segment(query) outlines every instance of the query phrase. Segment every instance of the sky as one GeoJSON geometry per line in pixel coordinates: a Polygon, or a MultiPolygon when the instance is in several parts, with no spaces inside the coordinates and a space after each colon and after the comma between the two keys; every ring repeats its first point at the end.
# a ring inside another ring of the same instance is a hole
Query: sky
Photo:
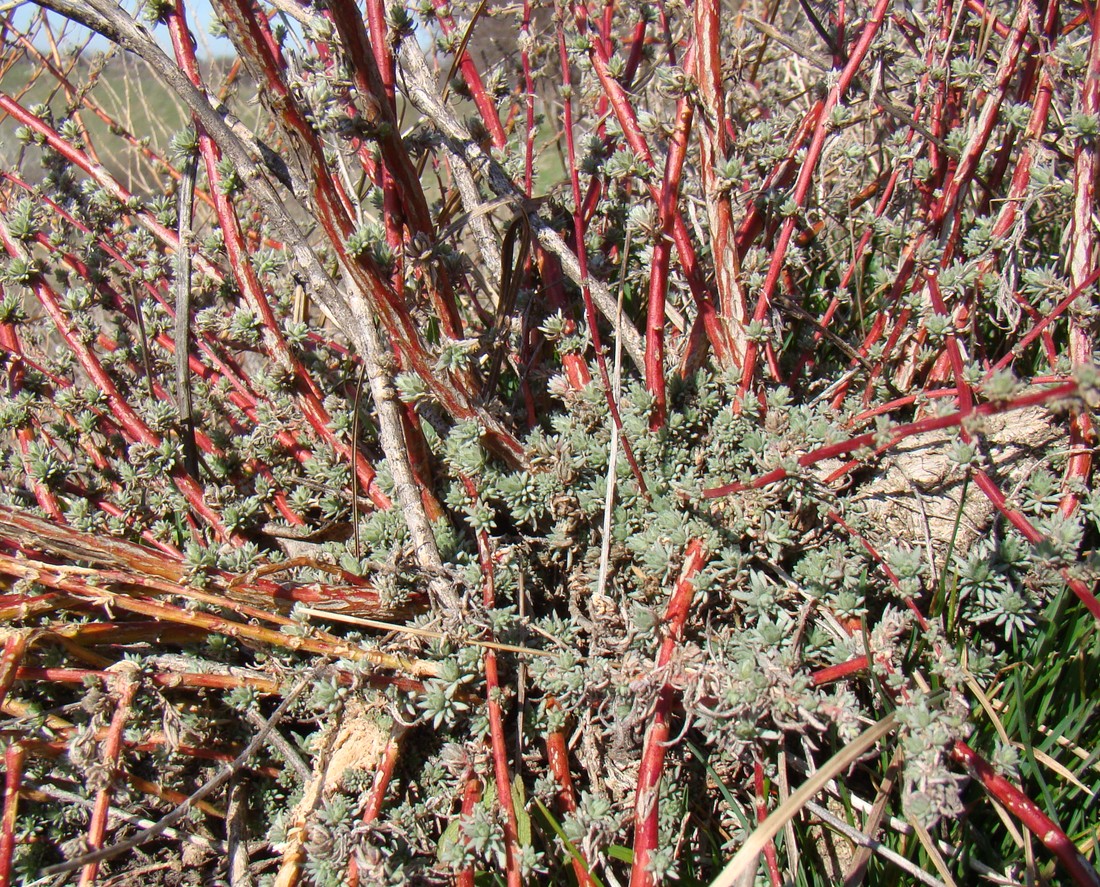
{"type": "MultiPolygon", "coordinates": [[[[223,54],[229,50],[229,43],[222,38],[214,39],[209,32],[213,19],[213,12],[209,0],[186,0],[187,15],[197,40],[200,57],[223,54]]],[[[39,10],[33,1],[0,0],[0,12],[10,15],[16,27],[23,31],[38,14],[39,10]]],[[[64,33],[62,48],[77,48],[83,45],[88,36],[87,30],[53,13],[48,13],[55,34],[64,33]]],[[[154,36],[163,47],[170,48],[167,30],[163,25],[152,26],[154,36]]],[[[89,44],[89,50],[106,50],[110,44],[102,38],[96,37],[89,44]]],[[[137,3],[132,0],[123,0],[123,5],[130,10],[137,9],[137,3]]],[[[45,48],[45,41],[41,40],[41,48],[45,48]]]]}

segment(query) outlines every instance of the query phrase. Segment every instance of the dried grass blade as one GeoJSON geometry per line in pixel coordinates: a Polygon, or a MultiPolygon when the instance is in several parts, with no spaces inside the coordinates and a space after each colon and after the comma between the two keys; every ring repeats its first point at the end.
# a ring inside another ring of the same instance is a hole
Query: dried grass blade
{"type": "Polygon", "coordinates": [[[835,755],[821,767],[756,829],[719,875],[712,883],[710,887],[733,887],[750,866],[755,866],[757,858],[769,841],[835,776],[840,774],[856,761],[877,742],[891,732],[896,726],[895,713],[890,713],[861,734],[851,743],[835,755]]]}

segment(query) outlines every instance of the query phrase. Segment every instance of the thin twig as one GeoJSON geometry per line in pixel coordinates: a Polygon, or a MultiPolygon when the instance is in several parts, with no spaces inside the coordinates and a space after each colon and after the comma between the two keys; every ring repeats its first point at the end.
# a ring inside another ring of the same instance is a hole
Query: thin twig
{"type": "Polygon", "coordinates": [[[862,834],[868,839],[868,843],[862,844],[850,862],[846,872],[843,887],[858,887],[862,882],[871,856],[875,849],[872,844],[884,818],[889,800],[894,788],[902,757],[901,746],[896,750],[884,777],[878,787],[878,793],[874,803],[866,817],[862,834]]]}
{"type": "MultiPolygon", "coordinates": [[[[92,800],[45,782],[26,779],[23,783],[22,791],[31,795],[37,794],[41,798],[48,798],[69,805],[74,805],[90,808],[95,804],[92,800]]],[[[221,841],[178,831],[167,826],[162,832],[165,837],[172,840],[183,841],[217,854],[225,854],[226,845],[221,841]]],[[[138,828],[150,828],[157,824],[151,820],[137,816],[115,807],[111,807],[108,812],[109,819],[116,820],[138,828]]]]}
{"type": "MultiPolygon", "coordinates": [[[[619,430],[616,422],[611,422],[607,475],[607,488],[605,496],[603,525],[597,593],[602,596],[606,594],[606,588],[609,566],[611,529],[617,477],[617,459],[619,439],[619,430]]],[[[627,226],[621,262],[621,267],[615,324],[616,333],[614,351],[613,378],[613,397],[617,403],[621,396],[622,338],[618,333],[621,324],[623,304],[633,229],[627,226]]]]}
{"type": "MultiPolygon", "coordinates": [[[[360,431],[360,411],[367,369],[365,360],[357,382],[352,410],[353,419],[352,424],[350,445],[353,465],[355,452],[358,446],[360,431]]],[[[355,559],[360,562],[362,557],[359,520],[358,476],[354,468],[351,472],[351,508],[352,525],[355,559]]]]}
{"type": "Polygon", "coordinates": [[[843,835],[856,844],[892,863],[914,879],[931,887],[945,887],[944,883],[936,879],[901,855],[891,850],[878,841],[830,813],[826,808],[812,801],[807,801],[804,806],[807,811],[821,820],[830,827],[843,835]]]}
{"type": "MultiPolygon", "coordinates": [[[[89,846],[98,848],[102,846],[106,832],[114,779],[119,769],[119,760],[124,729],[131,713],[133,700],[139,685],[136,664],[132,663],[119,663],[127,668],[117,673],[113,693],[115,708],[102,748],[102,763],[109,778],[97,791],[88,829],[87,841],[89,846]]],[[[99,861],[90,861],[84,867],[79,882],[80,887],[91,887],[98,878],[99,861]]]]}
{"type": "MultiPolygon", "coordinates": [[[[292,743],[283,736],[277,729],[270,730],[269,739],[270,745],[303,782],[307,780],[313,775],[309,766],[302,758],[292,743]]],[[[249,708],[245,715],[249,722],[259,729],[263,729],[266,720],[259,711],[249,708]]]]}
{"type": "MultiPolygon", "coordinates": [[[[400,53],[409,99],[437,125],[457,161],[483,176],[494,193],[502,197],[509,197],[518,211],[526,206],[527,198],[509,178],[502,167],[484,152],[468,130],[439,98],[422,52],[414,40],[403,40],[400,53]]],[[[611,319],[616,316],[616,303],[605,285],[582,274],[576,255],[559,234],[555,227],[532,211],[529,215],[530,225],[541,246],[559,259],[565,274],[579,286],[588,286],[593,301],[605,318],[611,319]]],[[[644,348],[641,337],[636,328],[625,319],[618,330],[626,352],[640,370],[644,369],[644,348]]],[[[467,211],[474,212],[479,208],[475,206],[465,206],[467,211]]]]}
{"type": "Polygon", "coordinates": [[[219,773],[210,779],[167,814],[155,823],[132,837],[113,846],[80,856],[42,870],[43,874],[49,876],[63,874],[90,864],[113,858],[142,846],[160,835],[190,812],[195,802],[204,799],[217,790],[242,768],[261,745],[302,691],[312,684],[323,666],[319,665],[300,678],[274,712],[241,753],[219,773]]]}
{"type": "Polygon", "coordinates": [[[828,761],[751,833],[741,848],[713,882],[711,887],[733,887],[743,873],[755,865],[758,856],[768,841],[820,791],[824,788],[833,776],[844,771],[877,742],[892,731],[896,724],[896,715],[891,712],[862,733],[828,761]]]}
{"type": "Polygon", "coordinates": [[[297,612],[303,615],[409,635],[434,639],[445,640],[457,646],[468,645],[523,655],[538,656],[556,658],[559,654],[550,651],[491,641],[459,637],[445,632],[360,617],[332,611],[305,607],[299,607],[297,612]]]}
{"type": "MultiPolygon", "coordinates": [[[[196,444],[189,358],[191,301],[191,246],[194,195],[198,158],[197,152],[191,152],[183,168],[177,197],[178,220],[177,231],[179,242],[176,258],[175,333],[175,376],[181,438],[183,445],[185,468],[194,478],[198,479],[198,453],[196,444]]],[[[140,317],[140,311],[135,309],[136,316],[140,317]]]]}
{"type": "Polygon", "coordinates": [[[253,887],[254,883],[250,869],[249,851],[247,839],[247,824],[248,812],[246,783],[235,779],[229,787],[229,800],[226,811],[227,863],[230,887],[253,887]]]}
{"type": "Polygon", "coordinates": [[[358,323],[366,353],[362,356],[378,418],[379,437],[412,540],[418,566],[429,575],[429,591],[434,605],[452,613],[461,612],[460,599],[451,583],[444,577],[442,559],[413,474],[404,435],[399,403],[386,362],[385,354],[376,324],[368,309],[361,312],[358,323]]]}

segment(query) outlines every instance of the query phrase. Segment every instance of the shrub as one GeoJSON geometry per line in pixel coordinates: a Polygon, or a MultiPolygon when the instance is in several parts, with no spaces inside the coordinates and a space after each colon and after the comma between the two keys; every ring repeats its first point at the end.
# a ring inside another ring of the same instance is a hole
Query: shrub
{"type": "Polygon", "coordinates": [[[1097,244],[1095,196],[1100,110],[1100,33],[1092,7],[1016,4],[720,6],[713,0],[651,6],[294,3],[217,0],[213,25],[222,55],[204,55],[200,5],[150,1],[136,15],[108,0],[36,0],[41,10],[6,20],[0,106],[7,119],[0,187],[0,340],[7,383],[0,397],[0,602],[6,789],[0,839],[0,884],[81,870],[81,883],[128,872],[166,883],[424,883],[733,884],[744,871],[775,884],[897,879],[1053,878],[1095,884],[1095,734],[1098,495],[1093,488],[1097,244]],[[989,796],[1054,854],[1036,856],[989,796]]]}

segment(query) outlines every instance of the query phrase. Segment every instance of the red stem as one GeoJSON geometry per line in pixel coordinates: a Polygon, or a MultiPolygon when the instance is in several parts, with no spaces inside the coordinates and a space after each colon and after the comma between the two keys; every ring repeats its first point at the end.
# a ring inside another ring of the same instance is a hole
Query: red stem
{"type": "Polygon", "coordinates": [[[518,829],[506,748],[502,709],[500,701],[503,692],[500,685],[495,650],[488,649],[485,653],[484,662],[494,776],[497,789],[498,801],[504,814],[503,830],[505,835],[506,857],[506,874],[508,887],[521,887],[521,877],[519,862],[519,846],[518,829]]]}
{"type": "MultiPolygon", "coordinates": [[[[879,455],[911,435],[958,426],[963,421],[963,413],[957,412],[944,416],[931,416],[912,422],[895,426],[890,432],[889,440],[883,444],[877,444],[878,432],[870,432],[816,449],[799,457],[796,463],[801,467],[809,467],[823,460],[848,454],[863,448],[873,448],[874,455],[879,455]]],[[[1053,400],[1071,397],[1077,394],[1077,383],[1070,381],[1060,383],[1054,387],[1023,395],[1010,402],[980,404],[971,412],[982,415],[992,415],[1024,408],[1053,400]]],[[[787,479],[790,475],[785,469],[779,468],[766,473],[749,482],[734,482],[702,491],[703,498],[716,498],[749,489],[757,489],[787,479]]],[[[853,462],[830,474],[824,482],[829,483],[853,468],[857,463],[853,462]]]]}
{"type": "Polygon", "coordinates": [[[5,769],[3,812],[0,822],[0,887],[10,887],[16,838],[15,831],[18,810],[19,792],[22,781],[25,750],[19,743],[13,743],[6,748],[4,755],[5,769]]]}
{"type": "Polygon", "coordinates": [[[869,666],[868,656],[862,655],[842,663],[820,669],[812,673],[811,680],[815,687],[841,680],[867,670],[869,666]]]}
{"type": "MultiPolygon", "coordinates": [[[[901,583],[897,576],[889,565],[873,545],[862,535],[857,532],[835,511],[829,510],[827,517],[847,532],[850,536],[858,541],[878,564],[893,586],[901,593],[901,583]]],[[[926,618],[921,612],[912,598],[906,595],[902,595],[907,606],[914,615],[922,629],[928,630],[930,626],[926,618]]]]}
{"type": "Polygon", "coordinates": [[[950,748],[950,756],[957,762],[965,766],[972,777],[1010,813],[1016,817],[1058,858],[1073,881],[1081,887],[1100,887],[1100,876],[1095,869],[1081,854],[1065,833],[1023,792],[994,770],[992,766],[962,741],[955,741],[950,748]]]}
{"type": "MultiPolygon", "coordinates": [[[[1040,544],[1044,538],[1023,514],[1008,505],[1004,495],[988,473],[981,469],[975,469],[974,476],[976,484],[999,511],[1034,545],[1040,544]]],[[[965,419],[973,411],[973,393],[964,376],[964,365],[954,330],[947,335],[945,346],[955,377],[960,407],[960,436],[964,442],[969,443],[972,437],[966,426],[965,419]]],[[[1062,576],[1071,589],[1096,619],[1100,621],[1100,601],[1084,582],[1072,575],[1067,569],[1062,569],[1062,576]]],[[[937,275],[933,272],[928,276],[929,292],[934,309],[942,315],[946,310],[938,285],[937,275]]]]}
{"type": "MultiPolygon", "coordinates": [[[[507,887],[520,887],[518,823],[513,799],[511,777],[509,769],[501,703],[502,691],[500,684],[495,650],[486,647],[483,660],[486,682],[487,705],[489,714],[491,751],[498,802],[504,815],[503,827],[505,836],[507,887]]],[[[483,604],[488,611],[495,607],[495,572],[490,540],[487,532],[483,530],[476,535],[483,582],[483,604]]],[[[462,480],[468,496],[476,501],[479,495],[472,478],[463,475],[462,480]]]]}
{"type": "Polygon", "coordinates": [[[1064,313],[1081,295],[1084,290],[1100,279],[1100,268],[1096,268],[1080,285],[1073,288],[1070,293],[1034,325],[1025,335],[1021,337],[1009,352],[990,368],[986,375],[986,382],[997,371],[1003,369],[1015,360],[1035,339],[1041,335],[1050,340],[1050,349],[1055,348],[1047,328],[1064,313]]]}
{"type": "MultiPolygon", "coordinates": [[[[705,283],[682,214],[677,206],[671,209],[672,236],[687,282],[698,307],[700,321],[704,325],[710,345],[719,361],[724,363],[729,356],[725,333],[720,324],[717,311],[705,283]]],[[[656,170],[656,165],[648,144],[638,122],[637,115],[623,86],[610,72],[608,53],[599,40],[592,39],[590,43],[590,57],[609,103],[614,111],[628,145],[649,168],[656,170]]],[[[662,199],[661,192],[655,183],[646,183],[651,197],[660,206],[662,199]]],[[[693,49],[689,49],[684,68],[690,72],[694,63],[693,49]]],[[[583,33],[583,7],[577,6],[579,26],[583,33]]],[[[678,121],[682,110],[682,104],[688,100],[683,98],[678,106],[678,121]]],[[[575,205],[581,206],[579,193],[575,197],[575,205]]],[[[568,84],[567,68],[563,64],[563,73],[568,84]]]]}
{"type": "MultiPolygon", "coordinates": [[[[1069,381],[1052,388],[1019,397],[1009,403],[985,403],[947,416],[931,417],[894,427],[886,444],[877,444],[878,432],[871,432],[806,453],[797,459],[798,466],[809,467],[824,459],[846,454],[865,447],[873,449],[875,455],[881,454],[911,435],[961,425],[968,414],[990,415],[1020,409],[1050,400],[1071,397],[1077,393],[1077,383],[1069,381]]],[[[974,474],[975,482],[992,503],[1021,533],[1032,544],[1040,544],[1045,538],[1022,513],[1010,507],[1003,494],[985,471],[977,470],[974,474]]],[[[790,475],[785,469],[779,468],[766,473],[747,483],[736,482],[704,490],[702,494],[705,498],[716,498],[749,489],[757,489],[787,479],[790,475]]],[[[1060,572],[1065,582],[1091,613],[1100,621],[1100,602],[1084,582],[1074,576],[1067,567],[1060,572]]],[[[853,460],[830,474],[823,482],[828,485],[857,466],[859,460],[853,460]]],[[[968,395],[960,396],[960,402],[969,403],[969,390],[967,386],[968,395]]],[[[970,440],[964,428],[962,434],[964,440],[970,440]]],[[[960,378],[959,389],[966,387],[960,378]]]]}
{"type": "MultiPolygon", "coordinates": [[[[649,868],[650,859],[659,842],[659,787],[670,730],[672,712],[677,693],[671,684],[666,682],[659,693],[645,737],[634,806],[634,859],[631,871],[630,887],[654,887],[656,882],[649,868]]],[[[706,561],[706,552],[702,541],[695,539],[688,544],[682,569],[669,601],[664,620],[667,631],[658,654],[656,666],[658,671],[668,667],[677,643],[682,639],[694,591],[694,578],[706,561]]]]}
{"type": "MultiPolygon", "coordinates": [[[[49,147],[87,174],[100,187],[123,206],[131,206],[135,201],[134,195],[109,174],[103,167],[93,161],[87,154],[66,141],[43,120],[33,115],[7,94],[0,90],[0,109],[44,138],[49,147]]],[[[178,238],[176,232],[159,223],[153,214],[143,210],[132,211],[132,216],[159,241],[172,249],[178,249],[178,238]]],[[[212,274],[217,273],[201,255],[196,258],[196,265],[205,273],[212,274]]]]}
{"type": "MultiPolygon", "coordinates": [[[[133,674],[124,672],[117,675],[116,707],[102,747],[102,761],[105,772],[103,777],[108,783],[97,791],[88,830],[88,844],[92,850],[101,849],[105,835],[114,779],[117,772],[124,728],[129,716],[134,696],[139,684],[133,674]]],[[[86,887],[95,883],[100,863],[92,861],[83,868],[78,887],[86,887]]]]}
{"type": "MultiPolygon", "coordinates": [[[[256,396],[249,388],[239,368],[231,359],[218,353],[218,343],[204,333],[198,337],[199,346],[210,360],[214,368],[207,367],[191,356],[192,371],[208,381],[223,377],[233,386],[237,405],[243,410],[254,409],[256,396]]],[[[93,235],[92,231],[46,195],[37,194],[30,185],[9,172],[0,170],[0,175],[39,200],[54,213],[85,235],[93,235]]],[[[93,280],[85,265],[66,253],[63,259],[91,285],[109,293],[117,310],[126,313],[133,322],[132,309],[115,290],[108,287],[101,281],[93,280]]],[[[105,237],[100,236],[96,243],[117,265],[119,271],[138,277],[139,268],[132,263],[105,237]]],[[[174,305],[166,300],[163,293],[151,283],[144,282],[145,289],[168,314],[170,318],[174,318],[174,305]]],[[[174,354],[174,342],[162,332],[155,340],[174,354]]],[[[40,234],[36,239],[45,249],[52,249],[45,235],[40,234]]],[[[220,274],[211,269],[206,273],[214,273],[217,281],[222,279],[220,274]]]]}
{"type": "MultiPolygon", "coordinates": [[[[116,134],[153,165],[177,181],[183,176],[164,157],[154,151],[145,140],[139,139],[123,126],[121,122],[107,113],[88,93],[87,88],[77,88],[69,79],[49,58],[37,49],[31,39],[11,26],[11,19],[4,15],[0,20],[6,24],[18,43],[35,61],[41,68],[47,70],[57,81],[71,101],[79,97],[80,106],[96,116],[112,134],[116,134]]],[[[90,158],[98,163],[98,158],[94,150],[86,127],[81,120],[81,137],[87,146],[86,150],[90,158]]],[[[206,191],[196,188],[195,197],[212,207],[214,202],[206,191]]],[[[43,199],[43,195],[38,194],[36,198],[43,199]]]]}
{"type": "MultiPolygon", "coordinates": [[[[507,144],[507,137],[501,124],[497,111],[497,102],[487,94],[475,63],[467,50],[463,49],[458,66],[483,123],[484,123],[494,147],[501,148],[507,144]]],[[[444,34],[448,36],[456,35],[456,28],[454,20],[449,11],[450,5],[444,0],[432,0],[437,12],[436,18],[444,34]]]]}
{"type": "MultiPolygon", "coordinates": [[[[1094,140],[1079,139],[1075,150],[1074,171],[1074,206],[1069,235],[1070,244],[1069,257],[1070,283],[1077,286],[1096,271],[1097,240],[1094,222],[1096,207],[1096,189],[1100,160],[1094,140]]],[[[1074,490],[1074,484],[1086,484],[1093,464],[1092,445],[1095,441],[1095,426],[1087,410],[1073,413],[1070,422],[1070,455],[1064,478],[1064,492],[1061,508],[1062,515],[1069,516],[1077,507],[1078,495],[1074,490]]],[[[1092,23],[1087,72],[1083,80],[1081,99],[1082,113],[1095,117],[1100,111],[1100,11],[1094,11],[1092,23]]],[[[1068,347],[1070,360],[1077,366],[1092,361],[1093,338],[1089,327],[1071,314],[1068,347]]]]}
{"type": "Polygon", "coordinates": [[[25,630],[15,628],[10,630],[4,640],[2,653],[0,653],[0,705],[2,705],[17,677],[28,643],[28,636],[25,630]]]}
{"type": "MultiPolygon", "coordinates": [[[[482,791],[481,781],[472,775],[468,780],[464,788],[460,814],[465,818],[470,816],[481,797],[482,791]]],[[[456,874],[456,887],[475,887],[475,868],[471,865],[456,874]]]]}
{"type": "MultiPolygon", "coordinates": [[[[389,498],[377,488],[375,469],[355,449],[337,438],[331,430],[331,418],[322,403],[322,397],[312,378],[288,346],[279,323],[263,291],[248,254],[239,218],[222,182],[218,166],[221,156],[220,150],[195,117],[193,122],[199,137],[199,148],[205,163],[207,178],[214,197],[216,212],[225,243],[226,254],[233,277],[245,297],[263,322],[265,343],[273,360],[289,371],[297,382],[300,405],[305,416],[318,435],[330,446],[348,460],[358,475],[362,488],[377,506],[384,509],[391,506],[389,498]]],[[[168,15],[168,23],[177,62],[192,84],[201,90],[204,86],[194,51],[194,41],[185,20],[183,0],[176,0],[175,10],[168,15]]]]}
{"type": "MultiPolygon", "coordinates": [[[[604,356],[595,308],[588,283],[587,251],[585,247],[585,226],[581,213],[581,196],[573,128],[572,101],[567,92],[563,102],[564,127],[568,156],[568,162],[575,208],[574,213],[575,247],[582,280],[581,287],[587,322],[609,410],[619,433],[625,456],[641,492],[648,499],[648,488],[635,458],[628,438],[623,434],[622,423],[604,356]]],[[[564,88],[572,90],[568,56],[563,28],[559,25],[558,32],[559,56],[564,88]]]]}
{"type": "MultiPolygon", "coordinates": [[[[814,172],[820,159],[828,132],[827,124],[832,110],[846,93],[860,66],[865,58],[890,6],[890,0],[878,0],[852,50],[835,86],[831,89],[817,120],[815,130],[805,158],[802,163],[791,199],[799,211],[804,207],[813,179],[814,172]]],[[[753,313],[753,321],[763,322],[770,306],[786,257],[797,219],[793,214],[784,222],[777,242],[772,250],[770,265],[753,313]]],[[[744,400],[753,382],[758,349],[757,343],[749,341],[746,348],[740,390],[740,399],[744,400]]]]}
{"type": "MultiPolygon", "coordinates": [[[[379,816],[400,755],[404,733],[402,729],[398,728],[392,731],[382,754],[382,758],[375,771],[374,779],[363,811],[362,822],[366,825],[373,823],[379,816]]],[[[348,869],[348,887],[356,887],[359,883],[359,874],[357,858],[353,853],[350,859],[348,869]]]]}
{"type": "MultiPolygon", "coordinates": [[[[64,522],[61,505],[53,491],[43,482],[34,478],[29,459],[29,447],[36,437],[41,438],[52,450],[54,445],[39,423],[35,422],[37,428],[26,426],[15,429],[14,434],[21,457],[26,477],[30,484],[40,508],[48,515],[59,522],[64,522]]],[[[22,348],[14,325],[10,323],[0,323],[0,346],[12,356],[8,368],[8,396],[14,396],[23,390],[25,371],[22,348]]]]}
{"type": "MultiPolygon", "coordinates": [[[[406,305],[367,254],[352,257],[345,246],[355,226],[346,213],[344,199],[324,158],[324,147],[282,77],[286,67],[277,50],[259,30],[248,0],[225,0],[223,10],[237,31],[238,50],[253,59],[263,77],[263,86],[273,94],[282,124],[294,135],[311,173],[312,199],[315,216],[330,246],[350,279],[352,293],[362,293],[378,313],[394,344],[410,362],[411,368],[427,382],[443,407],[453,416],[460,419],[479,418],[490,431],[486,435],[512,463],[522,463],[523,448],[495,420],[472,403],[470,379],[463,377],[461,386],[448,374],[439,374],[420,337],[419,327],[406,305]]],[[[385,115],[384,90],[370,51],[356,59],[357,74],[367,78],[368,96],[383,95],[372,107],[385,115]]],[[[338,28],[349,27],[354,31],[357,13],[346,4],[334,4],[335,22],[338,28]]],[[[404,153],[398,143],[392,158],[391,172],[403,167],[399,159],[404,153]]],[[[390,140],[399,139],[396,122],[385,120],[390,140]]],[[[446,306],[437,306],[437,315],[446,323],[446,306]]],[[[352,310],[369,310],[356,299],[352,299],[352,310]]],[[[412,190],[419,185],[402,180],[402,184],[412,190]]],[[[383,138],[382,147],[386,152],[388,141],[383,138]]]]}
{"type": "MultiPolygon", "coordinates": [[[[557,795],[560,809],[565,815],[576,812],[576,798],[569,763],[569,752],[565,736],[561,728],[547,731],[546,740],[547,764],[558,785],[557,795]]],[[[572,864],[578,887],[591,887],[595,884],[589,873],[587,863],[580,848],[575,848],[581,859],[572,856],[572,864]]],[[[547,701],[547,710],[561,711],[560,706],[554,698],[550,697],[547,701]]]]}
{"type": "MultiPolygon", "coordinates": [[[[255,396],[232,359],[218,353],[220,346],[201,333],[198,338],[199,347],[210,360],[215,369],[206,366],[195,356],[188,357],[193,373],[213,385],[222,377],[234,387],[230,399],[253,420],[257,421],[255,396]]],[[[133,306],[102,280],[94,279],[85,265],[65,252],[61,259],[92,286],[107,294],[117,310],[133,321],[133,306]]],[[[277,433],[278,440],[300,461],[306,461],[311,456],[291,432],[283,430],[277,433]]],[[[133,274],[139,270],[132,264],[105,239],[100,238],[98,244],[117,265],[120,271],[133,274]]],[[[44,195],[40,199],[55,213],[86,235],[93,233],[63,208],[44,195]]],[[[145,288],[170,316],[174,318],[174,306],[166,301],[160,291],[153,284],[146,283],[145,288]]],[[[372,500],[379,508],[389,508],[390,500],[373,484],[367,488],[372,500]]],[[[176,343],[163,331],[154,340],[170,353],[174,353],[176,343]]],[[[291,523],[299,525],[302,521],[285,507],[285,495],[279,492],[280,509],[291,523]]],[[[2,176],[29,193],[31,187],[10,173],[0,172],[2,176]]],[[[208,438],[200,433],[197,440],[206,452],[211,452],[208,438]]],[[[223,278],[215,268],[207,266],[206,272],[219,281],[223,278]]],[[[40,234],[37,239],[44,248],[52,249],[44,235],[40,234]]],[[[269,476],[269,469],[260,468],[261,473],[269,476]]],[[[337,441],[338,452],[345,445],[337,441]]],[[[324,433],[331,437],[326,424],[324,433]]]]}
{"type": "MultiPolygon", "coordinates": [[[[168,672],[146,676],[150,682],[164,688],[188,687],[192,688],[229,689],[247,687],[263,694],[276,694],[284,692],[285,688],[276,681],[262,678],[239,675],[226,675],[198,672],[192,673],[168,672]]],[[[90,669],[19,667],[15,674],[15,679],[21,681],[44,681],[64,683],[82,683],[90,678],[106,680],[110,677],[108,672],[90,669]]]]}
{"type": "Polygon", "coordinates": [[[710,225],[711,246],[722,327],[729,341],[730,357],[737,364],[741,363],[747,343],[743,334],[747,312],[744,289],[740,280],[739,255],[733,231],[733,210],[731,193],[720,188],[715,167],[727,157],[729,141],[720,48],[720,0],[695,0],[694,16],[698,97],[702,111],[699,139],[701,172],[710,225]]]}
{"type": "MultiPolygon", "coordinates": [[[[754,758],[754,786],[756,798],[756,809],[758,825],[768,817],[768,809],[765,795],[764,774],[763,766],[758,754],[754,758]]],[[[764,848],[764,854],[767,870],[773,887],[780,887],[784,882],[778,866],[778,858],[774,839],[769,839],[764,848]]]]}
{"type": "MultiPolygon", "coordinates": [[[[651,270],[646,332],[645,369],[647,390],[655,397],[650,419],[650,429],[655,431],[665,425],[667,414],[664,371],[664,337],[666,298],[672,233],[678,209],[679,188],[694,111],[693,104],[682,97],[677,104],[676,124],[671,137],[663,182],[658,201],[659,233],[654,244],[651,270]]],[[[684,66],[690,66],[692,55],[690,51],[684,66]]]]}
{"type": "MultiPolygon", "coordinates": [[[[160,446],[161,438],[153,433],[122,396],[98,359],[77,337],[60,305],[57,294],[40,276],[36,276],[30,285],[40,303],[54,322],[59,334],[93,382],[107,397],[113,414],[129,438],[155,448],[160,446]]],[[[173,477],[173,481],[187,499],[192,508],[201,516],[220,538],[242,543],[244,539],[235,533],[230,533],[223,524],[219,515],[204,502],[202,489],[195,480],[185,473],[177,472],[173,477]]],[[[0,217],[0,239],[9,255],[29,260],[29,255],[23,246],[12,237],[4,221],[0,217]]]]}

